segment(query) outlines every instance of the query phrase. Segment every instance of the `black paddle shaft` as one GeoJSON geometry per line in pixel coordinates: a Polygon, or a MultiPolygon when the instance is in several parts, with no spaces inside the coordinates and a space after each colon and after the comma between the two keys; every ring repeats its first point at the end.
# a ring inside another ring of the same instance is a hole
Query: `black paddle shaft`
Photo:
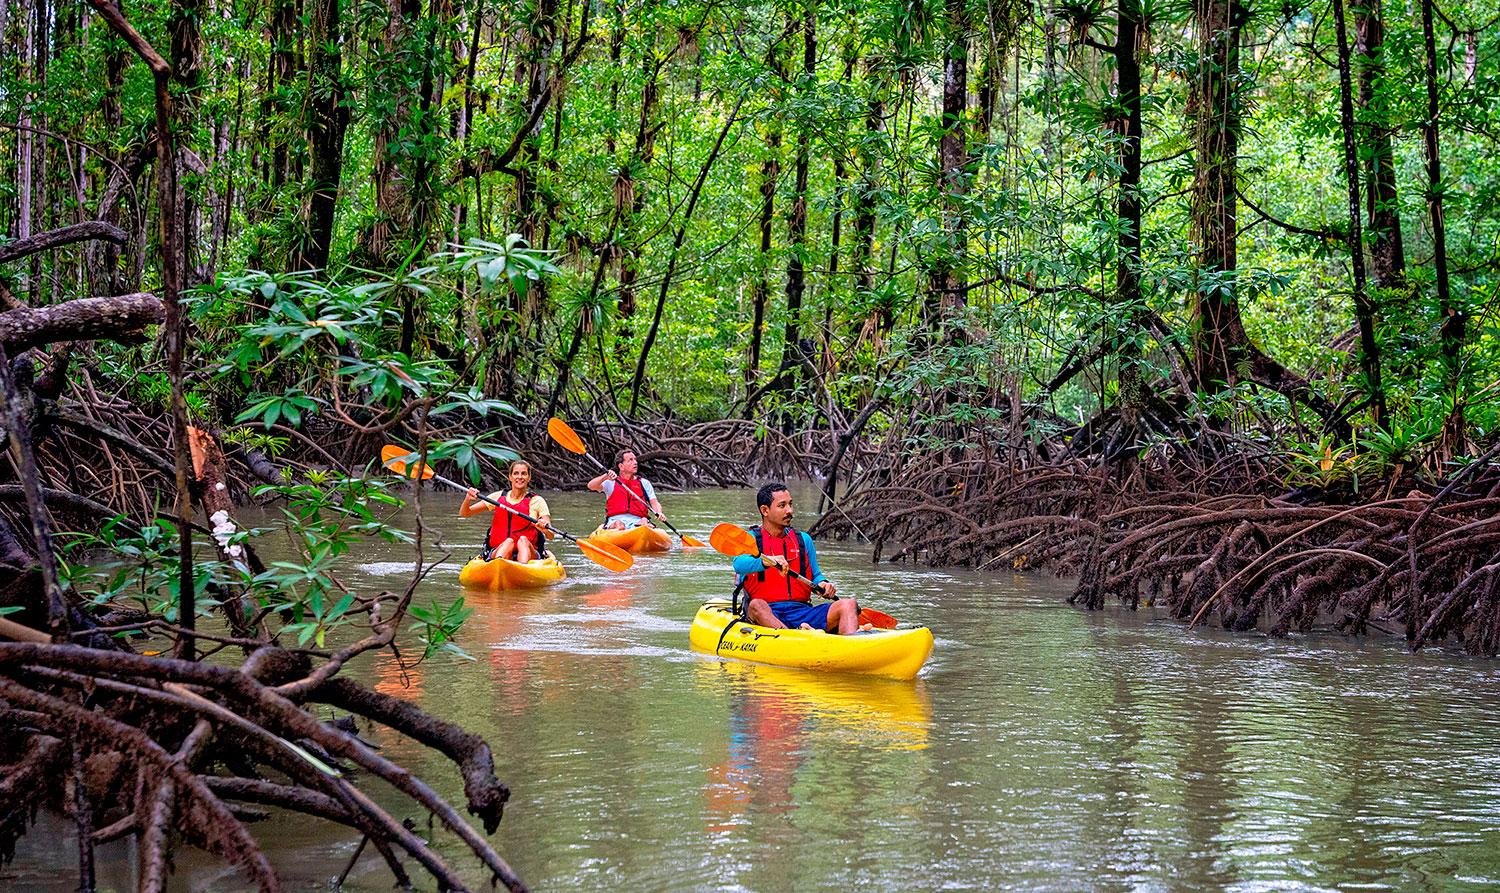
{"type": "MultiPolygon", "coordinates": [[[[788,567],[784,572],[789,575],[808,584],[812,591],[816,593],[821,597],[836,600],[843,597],[837,596],[828,596],[824,594],[823,584],[816,583],[800,573],[788,567]]],[[[757,554],[757,558],[762,557],[757,554]]]]}
{"type": "MultiPolygon", "coordinates": [[[[540,529],[542,525],[541,521],[514,509],[476,491],[478,498],[510,513],[529,521],[540,529]]],[[[431,478],[459,490],[465,490],[470,489],[433,472],[431,478]]],[[[547,529],[576,544],[579,540],[575,537],[548,525],[547,529]]]]}

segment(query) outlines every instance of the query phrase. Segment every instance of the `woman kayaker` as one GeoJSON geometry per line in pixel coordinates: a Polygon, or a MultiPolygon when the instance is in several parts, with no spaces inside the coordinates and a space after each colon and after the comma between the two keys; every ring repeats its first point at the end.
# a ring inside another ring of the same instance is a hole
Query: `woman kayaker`
{"type": "Polygon", "coordinates": [[[637,475],[638,465],[635,453],[627,449],[616,453],[615,461],[618,471],[606,470],[588,483],[588,489],[604,493],[606,500],[606,519],[603,526],[608,529],[622,530],[648,524],[647,504],[659,517],[664,515],[651,483],[646,479],[637,475]]]}
{"type": "Polygon", "coordinates": [[[476,489],[469,488],[460,509],[460,516],[466,518],[488,511],[495,513],[485,541],[485,561],[501,558],[525,563],[544,556],[546,552],[544,531],[550,529],[550,509],[542,497],[529,494],[531,471],[528,463],[519,459],[512,462],[509,472],[510,490],[493,493],[490,498],[514,511],[507,511],[480,500],[476,489]],[[540,521],[541,529],[525,518],[520,515],[527,515],[540,521]]]}
{"type": "Polygon", "coordinates": [[[751,528],[761,552],[761,556],[741,555],[734,559],[734,570],[739,575],[748,601],[747,616],[752,623],[774,629],[797,628],[808,630],[821,629],[831,633],[848,634],[859,631],[859,606],[855,599],[838,599],[829,604],[811,605],[811,586],[785,573],[790,568],[820,586],[826,598],[835,596],[836,586],[819,571],[814,546],[809,536],[792,528],[793,504],[785,483],[767,483],[757,493],[757,504],[762,520],[761,525],[751,528]]]}

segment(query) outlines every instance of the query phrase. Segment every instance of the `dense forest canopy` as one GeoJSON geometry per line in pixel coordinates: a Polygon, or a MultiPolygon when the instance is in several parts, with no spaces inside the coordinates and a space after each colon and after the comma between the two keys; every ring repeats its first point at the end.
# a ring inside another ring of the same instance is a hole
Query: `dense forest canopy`
{"type": "MultiPolygon", "coordinates": [[[[283,304],[251,302],[246,271],[262,271],[306,312],[373,280],[395,284],[345,304],[376,319],[367,348],[442,365],[444,374],[529,412],[670,413],[689,420],[776,412],[786,425],[844,424],[872,399],[947,391],[938,416],[1025,410],[1031,424],[1058,430],[1114,408],[1130,419],[1199,413],[1329,447],[1378,426],[1430,439],[1452,420],[1448,455],[1466,452],[1462,436],[1494,429],[1484,386],[1494,380],[1495,118],[1497,30],[1488,6],[1124,2],[1033,7],[1022,3],[776,4],[393,2],[203,2],[122,8],[149,41],[170,52],[179,173],[186,190],[184,272],[200,366],[219,361],[247,322],[285,323],[283,304]],[[500,256],[514,233],[558,271],[496,289],[477,264],[441,266],[428,259],[459,246],[500,256]]],[[[34,304],[158,288],[160,242],[154,189],[154,95],[151,73],[82,1],[10,0],[0,14],[8,48],[0,74],[3,232],[15,240],[94,219],[122,226],[128,240],[42,254],[0,269],[12,301],[34,304]]],[[[324,397],[328,382],[302,361],[278,364],[268,377],[200,377],[188,388],[192,410],[221,423],[282,387],[324,397]]]]}

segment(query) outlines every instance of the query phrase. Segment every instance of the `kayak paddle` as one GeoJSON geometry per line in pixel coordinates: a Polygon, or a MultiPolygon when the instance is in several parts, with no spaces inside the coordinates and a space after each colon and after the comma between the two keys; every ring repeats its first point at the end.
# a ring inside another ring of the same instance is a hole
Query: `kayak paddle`
{"type": "MultiPolygon", "coordinates": [[[[716,525],[710,536],[710,543],[713,548],[726,556],[734,557],[749,555],[759,558],[761,554],[752,533],[727,522],[716,525]]],[[[861,608],[858,619],[861,624],[867,623],[879,629],[894,629],[898,622],[889,615],[873,609],[861,608]]],[[[806,583],[821,597],[836,599],[840,597],[825,595],[822,585],[814,582],[788,567],[787,574],[806,583]]]]}
{"type": "MultiPolygon", "coordinates": [[[[580,539],[549,525],[549,530],[576,544],[586,556],[601,566],[617,572],[626,570],[633,565],[634,559],[632,555],[610,544],[595,542],[586,538],[580,539]]],[[[415,456],[410,449],[387,443],[382,450],[383,465],[400,476],[411,478],[433,479],[459,490],[469,489],[436,473],[426,465],[408,468],[406,460],[415,456]]],[[[540,529],[541,525],[538,520],[498,502],[485,495],[479,494],[480,499],[535,524],[540,529]]]]}
{"type": "MultiPolygon", "coordinates": [[[[585,456],[602,471],[609,471],[604,465],[586,452],[586,448],[581,439],[561,418],[553,417],[548,421],[548,433],[558,444],[568,451],[585,456]]],[[[683,547],[701,548],[706,545],[699,540],[682,534],[663,516],[626,487],[627,495],[639,502],[660,521],[673,531],[680,539],[683,547]]]]}

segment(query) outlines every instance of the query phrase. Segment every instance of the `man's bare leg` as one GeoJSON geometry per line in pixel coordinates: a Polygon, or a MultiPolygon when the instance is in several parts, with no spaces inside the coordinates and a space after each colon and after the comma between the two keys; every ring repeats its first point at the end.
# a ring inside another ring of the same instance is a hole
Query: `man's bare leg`
{"type": "Polygon", "coordinates": [[[761,599],[751,599],[747,609],[747,614],[751,622],[757,625],[774,629],[784,629],[788,628],[774,613],[767,602],[761,599]]]}
{"type": "Polygon", "coordinates": [[[859,609],[857,599],[837,599],[831,606],[828,613],[827,628],[828,632],[844,635],[856,632],[859,627],[858,621],[859,609]]]}

